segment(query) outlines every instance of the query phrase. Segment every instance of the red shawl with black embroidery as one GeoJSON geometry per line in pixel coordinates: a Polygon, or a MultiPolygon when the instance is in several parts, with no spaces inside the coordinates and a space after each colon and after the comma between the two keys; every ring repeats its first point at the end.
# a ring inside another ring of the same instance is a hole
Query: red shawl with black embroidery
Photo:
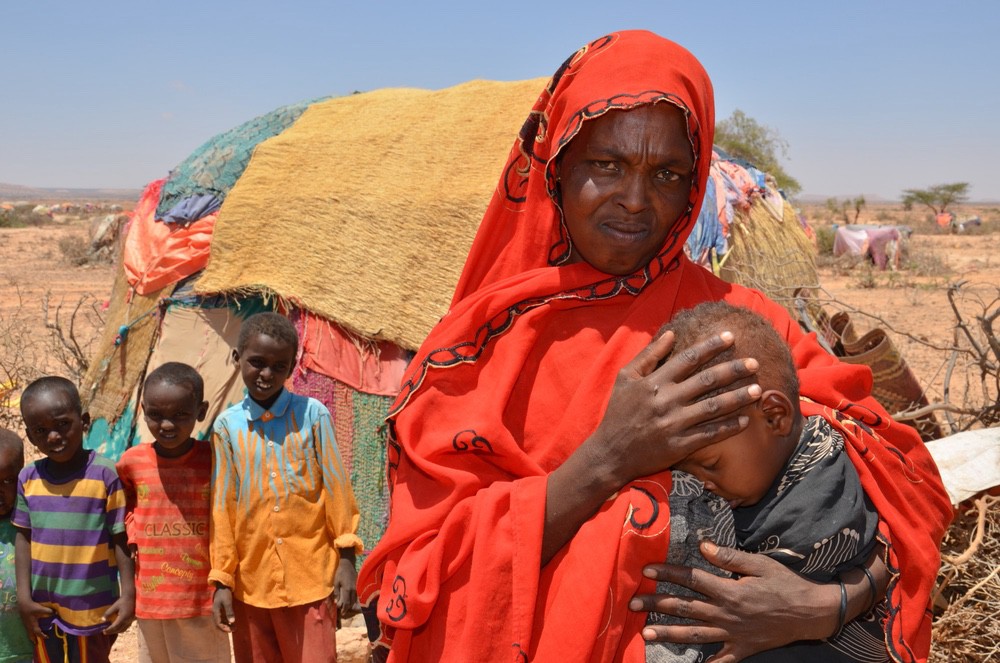
{"type": "Polygon", "coordinates": [[[849,426],[851,455],[882,518],[899,576],[893,586],[889,636],[901,661],[925,658],[929,643],[929,621],[924,613],[938,564],[938,544],[952,512],[932,461],[915,432],[892,422],[870,396],[869,369],[841,364],[798,328],[783,310],[756,292],[725,283],[685,259],[681,248],[699,211],[709,166],[714,124],[713,96],[709,78],[695,58],[681,47],[646,31],[614,33],[590,43],[566,61],[542,92],[516,142],[473,245],[450,309],[415,357],[390,417],[389,474],[393,493],[388,531],[363,566],[358,585],[363,604],[377,607],[381,644],[393,643],[389,661],[644,661],[641,631],[646,615],[626,610],[634,593],[652,591],[654,583],[641,576],[642,565],[666,559],[670,473],[651,475],[618,492],[543,569],[540,564],[547,477],[598,427],[618,370],[647,345],[658,328],[676,311],[709,299],[723,299],[765,314],[792,346],[805,396],[866,424],[849,426]],[[555,158],[584,122],[603,113],[653,103],[673,103],[685,111],[697,167],[687,213],[678,220],[661,251],[641,273],[611,278],[584,263],[566,264],[571,247],[556,199],[555,158]]]}

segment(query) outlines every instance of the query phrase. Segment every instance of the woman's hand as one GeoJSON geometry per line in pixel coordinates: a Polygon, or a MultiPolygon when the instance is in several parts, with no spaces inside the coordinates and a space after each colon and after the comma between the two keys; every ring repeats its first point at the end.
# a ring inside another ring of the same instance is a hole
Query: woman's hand
{"type": "Polygon", "coordinates": [[[697,644],[723,642],[723,647],[712,659],[713,663],[734,663],[754,654],[802,640],[816,640],[828,637],[837,630],[840,591],[838,582],[824,584],[805,579],[770,557],[717,546],[707,542],[702,544],[702,553],[709,562],[742,576],[738,579],[722,578],[702,570],[655,563],[644,568],[645,577],[678,584],[702,594],[704,599],[675,597],[667,595],[636,595],[630,603],[630,609],[644,612],[653,611],[700,622],[693,625],[651,625],[643,628],[643,638],[650,640],[697,644]]]}
{"type": "Polygon", "coordinates": [[[656,367],[673,347],[674,333],[668,332],[653,341],[619,372],[604,416],[597,429],[567,460],[548,476],[545,525],[541,559],[543,566],[575,535],[582,523],[594,514],[608,497],[634,479],[665,470],[699,448],[729,437],[747,426],[749,417],[736,415],[738,410],[758,399],[762,391],[757,384],[726,390],[729,385],[756,372],[759,363],[753,359],[740,359],[699,370],[702,365],[732,344],[734,336],[728,331],[701,341],[656,367]],[[720,389],[724,390],[710,398],[701,399],[705,394],[720,389]]]}
{"type": "Polygon", "coordinates": [[[707,338],[672,356],[661,366],[656,366],[670,352],[674,342],[673,332],[667,332],[653,341],[619,372],[602,422],[585,444],[594,448],[620,487],[635,479],[667,469],[697,449],[722,440],[742,430],[748,423],[748,417],[738,415],[737,411],[759,398],[761,391],[757,384],[727,390],[733,383],[754,374],[759,366],[755,359],[739,359],[704,369],[700,367],[733,344],[733,334],[727,331],[707,338]],[[714,390],[722,390],[708,399],[703,397],[714,390]]]}

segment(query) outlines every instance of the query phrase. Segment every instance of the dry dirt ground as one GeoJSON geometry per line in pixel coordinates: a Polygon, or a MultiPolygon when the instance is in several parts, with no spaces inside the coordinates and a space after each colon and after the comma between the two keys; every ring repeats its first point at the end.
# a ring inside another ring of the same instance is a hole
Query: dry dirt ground
{"type": "MultiPolygon", "coordinates": [[[[874,272],[863,265],[825,259],[820,260],[820,282],[836,308],[854,310],[853,318],[862,330],[878,323],[889,328],[901,352],[929,391],[932,400],[940,394],[942,369],[953,335],[955,317],[951,314],[946,295],[948,284],[967,279],[970,288],[995,289],[1000,285],[1000,210],[989,208],[972,210],[967,213],[979,213],[985,224],[974,234],[951,235],[938,232],[927,222],[925,213],[903,211],[897,205],[865,210],[858,222],[908,223],[917,230],[908,244],[909,261],[916,266],[897,272],[874,272]],[[879,323],[864,314],[880,317],[879,323]]],[[[88,242],[89,218],[60,219],[40,227],[0,228],[0,323],[21,320],[30,330],[31,353],[39,371],[66,373],[51,350],[54,340],[45,327],[42,303],[48,293],[51,319],[55,305],[63,302],[63,317],[83,296],[98,304],[109,296],[114,273],[111,265],[73,267],[64,256],[76,245],[88,242]]],[[[134,625],[117,643],[112,661],[135,661],[136,644],[134,625]]],[[[801,209],[810,222],[822,227],[838,220],[820,206],[801,209]]],[[[81,319],[75,332],[84,343],[95,331],[100,321],[81,319]]]]}

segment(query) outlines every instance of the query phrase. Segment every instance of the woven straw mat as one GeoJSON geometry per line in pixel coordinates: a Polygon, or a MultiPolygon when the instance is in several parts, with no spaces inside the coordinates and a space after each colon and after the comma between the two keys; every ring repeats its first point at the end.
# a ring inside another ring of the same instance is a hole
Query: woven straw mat
{"type": "Polygon", "coordinates": [[[271,291],[364,336],[392,342],[415,350],[446,310],[482,214],[488,204],[514,140],[546,79],[515,82],[474,81],[443,90],[386,89],[314,103],[288,130],[258,145],[246,171],[225,199],[216,227],[209,264],[195,287],[199,293],[271,291]]]}

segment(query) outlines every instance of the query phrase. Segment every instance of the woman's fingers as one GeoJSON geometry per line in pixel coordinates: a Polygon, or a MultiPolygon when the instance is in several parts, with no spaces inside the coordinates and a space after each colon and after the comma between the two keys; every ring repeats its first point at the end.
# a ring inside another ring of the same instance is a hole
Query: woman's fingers
{"type": "Polygon", "coordinates": [[[636,378],[640,378],[650,375],[664,358],[668,356],[673,345],[674,335],[672,331],[667,332],[655,338],[644,348],[639,352],[633,360],[626,365],[625,372],[636,378]]]}

